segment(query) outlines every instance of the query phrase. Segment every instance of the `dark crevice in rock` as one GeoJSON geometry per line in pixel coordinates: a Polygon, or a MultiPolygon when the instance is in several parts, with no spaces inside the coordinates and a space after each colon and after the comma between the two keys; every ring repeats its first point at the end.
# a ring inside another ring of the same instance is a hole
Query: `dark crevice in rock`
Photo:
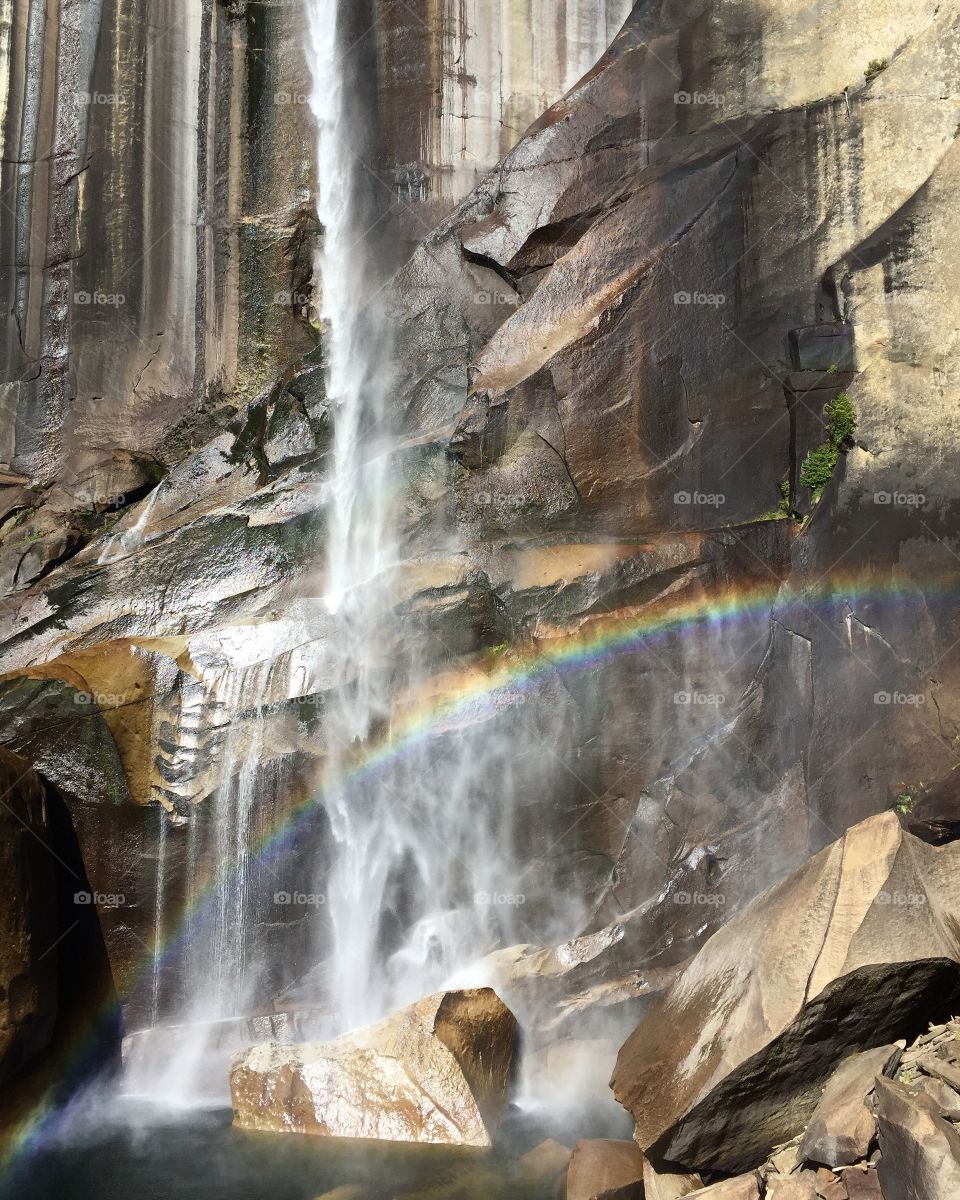
{"type": "Polygon", "coordinates": [[[520,295],[520,290],[515,276],[504,266],[491,256],[470,250],[465,245],[461,244],[462,254],[466,261],[493,271],[508,285],[515,294],[520,295]]]}
{"type": "Polygon", "coordinates": [[[547,439],[542,433],[538,431],[537,435],[540,439],[552,452],[556,454],[563,466],[571,485],[576,493],[578,504],[582,505],[583,499],[581,493],[564,454],[547,439]]]}
{"type": "Polygon", "coordinates": [[[553,266],[556,260],[570,252],[590,230],[598,218],[625,202],[629,197],[625,195],[606,206],[598,206],[563,220],[538,227],[533,232],[510,262],[510,271],[521,278],[534,272],[553,266]]]}
{"type": "Polygon", "coordinates": [[[803,634],[787,625],[780,619],[776,617],[771,617],[771,623],[776,625],[789,635],[799,639],[811,646],[813,645],[813,640],[810,636],[803,634]]]}

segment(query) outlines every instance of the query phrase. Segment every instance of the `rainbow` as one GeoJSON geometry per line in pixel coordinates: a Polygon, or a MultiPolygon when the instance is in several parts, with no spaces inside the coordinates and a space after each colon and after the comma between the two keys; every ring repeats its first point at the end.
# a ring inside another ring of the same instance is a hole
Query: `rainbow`
{"type": "MultiPolygon", "coordinates": [[[[383,771],[415,753],[425,742],[460,724],[480,721],[537,689],[549,677],[582,673],[694,630],[717,635],[744,623],[806,610],[822,623],[842,609],[853,612],[856,603],[929,604],[938,600],[957,604],[960,569],[945,578],[925,578],[922,587],[889,574],[837,573],[795,592],[778,577],[765,582],[723,586],[709,598],[703,594],[667,596],[639,607],[587,618],[575,631],[549,630],[525,648],[489,653],[466,666],[443,695],[411,707],[379,741],[366,747],[347,771],[347,787],[372,781],[383,771]]],[[[200,879],[162,944],[146,954],[131,974],[127,996],[146,980],[157,964],[173,962],[216,899],[216,878],[210,873],[200,879]]],[[[45,1100],[6,1132],[0,1146],[0,1170],[8,1171],[24,1154],[29,1154],[55,1134],[62,1109],[45,1100]]],[[[295,835],[316,810],[315,793],[299,798],[254,848],[248,861],[281,859],[295,835]]],[[[69,1059],[74,1073],[84,1061],[97,1034],[116,1020],[122,999],[99,1014],[89,1041],[75,1047],[69,1059]]]]}

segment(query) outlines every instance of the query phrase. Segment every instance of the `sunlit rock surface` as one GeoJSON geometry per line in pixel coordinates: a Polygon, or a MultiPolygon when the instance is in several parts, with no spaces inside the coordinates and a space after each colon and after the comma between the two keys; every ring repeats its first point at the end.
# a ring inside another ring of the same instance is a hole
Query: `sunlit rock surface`
{"type": "Polygon", "coordinates": [[[798,1156],[806,1160],[824,1164],[835,1169],[867,1158],[875,1132],[875,1121],[868,1104],[877,1075],[892,1075],[899,1063],[904,1042],[854,1054],[840,1064],[828,1081],[798,1150],[798,1156]]]}
{"type": "Polygon", "coordinates": [[[932,1200],[944,1200],[960,1190],[960,1138],[954,1125],[943,1116],[939,1106],[923,1093],[883,1079],[877,1083],[877,1120],[881,1153],[878,1175],[884,1200],[907,1200],[914,1196],[928,1197],[932,1200]]]}
{"type": "Polygon", "coordinates": [[[616,1096],[634,1116],[636,1141],[654,1160],[734,1173],[752,1168],[773,1148],[804,1131],[832,1067],[850,1053],[917,1034],[928,1019],[949,1016],[960,1000],[957,862],[960,844],[933,849],[903,831],[893,813],[865,820],[756,901],[715,934],[644,1017],[621,1050],[612,1082],[616,1096]]]}
{"type": "Polygon", "coordinates": [[[436,994],[374,1026],[329,1043],[293,1046],[259,1045],[233,1060],[231,1079],[235,1123],[245,1128],[326,1136],[483,1147],[490,1145],[507,1103],[517,1064],[518,1030],[515,1018],[490,989],[436,994]]]}
{"type": "Polygon", "coordinates": [[[573,1151],[566,1175],[565,1200],[643,1200],[644,1192],[643,1180],[645,1160],[634,1143],[605,1139],[579,1141],[573,1151]]]}

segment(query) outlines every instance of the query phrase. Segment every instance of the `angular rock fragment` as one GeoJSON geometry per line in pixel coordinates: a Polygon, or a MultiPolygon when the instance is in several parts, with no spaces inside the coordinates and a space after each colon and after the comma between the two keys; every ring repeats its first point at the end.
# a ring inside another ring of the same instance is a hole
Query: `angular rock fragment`
{"type": "Polygon", "coordinates": [[[916,1088],[924,1093],[935,1106],[942,1117],[952,1122],[960,1121],[960,1095],[950,1087],[940,1080],[932,1077],[924,1077],[917,1081],[916,1088]]]}
{"type": "Polygon", "coordinates": [[[846,1192],[847,1200],[884,1200],[876,1168],[871,1165],[862,1164],[842,1169],[841,1175],[842,1182],[846,1192]]]}
{"type": "Polygon", "coordinates": [[[643,1200],[643,1182],[644,1158],[633,1142],[604,1139],[582,1140],[574,1147],[567,1174],[565,1200],[643,1200]]]}
{"type": "Polygon", "coordinates": [[[712,1185],[695,1192],[689,1194],[689,1200],[759,1200],[760,1190],[758,1179],[755,1173],[750,1172],[712,1185]]]}
{"type": "Polygon", "coordinates": [[[848,1200],[847,1192],[842,1180],[832,1171],[826,1168],[821,1168],[816,1172],[815,1183],[816,1194],[822,1200],[848,1200]]]}
{"type": "Polygon", "coordinates": [[[949,1061],[930,1056],[926,1056],[919,1061],[920,1068],[926,1075],[938,1080],[955,1091],[960,1091],[960,1067],[949,1061]]]}
{"type": "Polygon", "coordinates": [[[798,1137],[785,1144],[776,1148],[770,1155],[765,1165],[760,1168],[760,1175],[765,1178],[774,1175],[788,1175],[798,1168],[800,1164],[799,1149],[800,1138],[798,1137]]]}
{"type": "Polygon", "coordinates": [[[840,1064],[831,1076],[800,1144],[799,1155],[802,1160],[823,1164],[832,1168],[852,1164],[866,1157],[876,1129],[874,1116],[866,1104],[867,1097],[873,1089],[876,1076],[885,1072],[898,1060],[901,1047],[890,1045],[877,1048],[852,1056],[840,1064]]]}
{"type": "Polygon", "coordinates": [[[880,1078],[875,1089],[881,1158],[877,1169],[883,1200],[955,1200],[960,1194],[960,1133],[941,1117],[932,1101],[922,1092],[911,1090],[901,1084],[880,1078]]]}
{"type": "Polygon", "coordinates": [[[767,1179],[765,1197],[769,1200],[817,1200],[817,1193],[815,1183],[815,1176],[813,1172],[802,1172],[794,1175],[782,1175],[772,1176],[767,1179]]]}
{"type": "Polygon", "coordinates": [[[369,1028],[352,1033],[333,1042],[290,1046],[267,1044],[255,1046],[233,1060],[230,1079],[236,1125],[250,1129],[329,1136],[488,1147],[507,1102],[518,1050],[518,1028],[514,1016],[490,988],[435,994],[369,1028]]]}
{"type": "Polygon", "coordinates": [[[617,1099],[635,1116],[637,1143],[652,1161],[732,1173],[753,1168],[776,1146],[799,1134],[812,1115],[830,1071],[849,1054],[903,1037],[913,1039],[930,1016],[947,1016],[960,994],[960,970],[949,916],[960,916],[960,843],[934,848],[904,832],[894,813],[867,818],[750,905],[712,936],[667,992],[655,1002],[621,1050],[612,1082],[617,1099]]]}
{"type": "Polygon", "coordinates": [[[680,1174],[667,1172],[663,1173],[657,1172],[649,1161],[645,1161],[643,1175],[645,1200],[678,1200],[703,1188],[702,1180],[698,1174],[680,1174]]]}

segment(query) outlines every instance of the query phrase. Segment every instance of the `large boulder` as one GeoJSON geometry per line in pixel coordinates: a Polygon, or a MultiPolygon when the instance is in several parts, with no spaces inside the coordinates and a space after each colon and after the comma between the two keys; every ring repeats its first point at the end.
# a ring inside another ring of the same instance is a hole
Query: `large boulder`
{"type": "Polygon", "coordinates": [[[877,1113],[881,1157],[877,1171],[884,1200],[953,1200],[960,1195],[960,1133],[942,1117],[934,1103],[921,1091],[913,1090],[892,1081],[882,1079],[877,1081],[876,1092],[877,1113]]]}
{"type": "Polygon", "coordinates": [[[555,1181],[564,1176],[571,1157],[571,1150],[552,1138],[548,1138],[522,1156],[519,1161],[519,1171],[522,1177],[536,1181],[555,1181]]]}
{"type": "Polygon", "coordinates": [[[643,1174],[644,1186],[644,1200],[680,1200],[691,1193],[702,1190],[704,1184],[698,1174],[663,1172],[658,1172],[649,1161],[645,1161],[643,1174]]]}
{"type": "Polygon", "coordinates": [[[775,1147],[800,1133],[813,1113],[829,1073],[848,1054],[919,1033],[929,1015],[947,1015],[960,996],[960,969],[956,919],[960,909],[960,844],[934,848],[905,833],[892,812],[862,822],[744,910],[713,936],[651,1009],[621,1049],[612,1083],[617,1097],[634,1116],[636,1141],[653,1160],[733,1173],[750,1169],[775,1147]]]}
{"type": "Polygon", "coordinates": [[[634,1143],[609,1139],[594,1139],[577,1142],[571,1157],[567,1173],[565,1200],[642,1200],[644,1193],[643,1177],[645,1160],[634,1143]]]}
{"type": "Polygon", "coordinates": [[[434,994],[376,1024],[331,1042],[288,1046],[269,1043],[255,1046],[233,1059],[230,1078],[235,1124],[248,1129],[394,1141],[488,1147],[504,1110],[517,1061],[519,1040],[517,1020],[490,988],[434,994]]]}

